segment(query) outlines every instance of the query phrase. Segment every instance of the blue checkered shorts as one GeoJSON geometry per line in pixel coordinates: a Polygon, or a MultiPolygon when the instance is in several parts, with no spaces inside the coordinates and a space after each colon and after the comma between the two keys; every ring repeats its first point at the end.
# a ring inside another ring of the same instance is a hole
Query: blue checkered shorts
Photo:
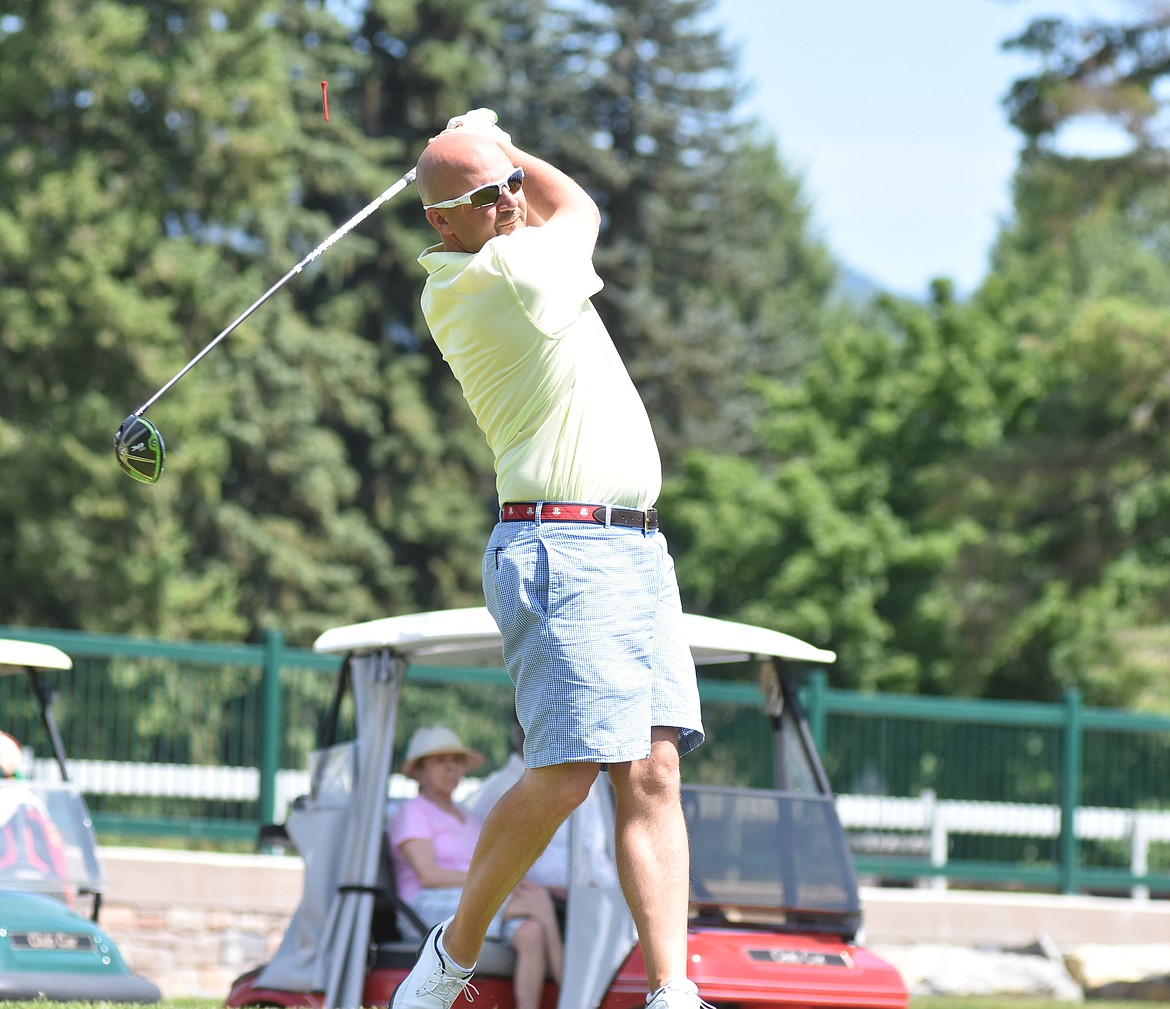
{"type": "Polygon", "coordinates": [[[483,557],[483,580],[486,603],[502,633],[505,662],[515,686],[517,716],[525,731],[524,760],[530,768],[577,761],[618,763],[648,757],[652,726],[678,727],[680,755],[701,744],[703,733],[694,663],[681,627],[681,604],[672,560],[664,536],[636,529],[558,522],[501,522],[495,527],[483,557]]]}

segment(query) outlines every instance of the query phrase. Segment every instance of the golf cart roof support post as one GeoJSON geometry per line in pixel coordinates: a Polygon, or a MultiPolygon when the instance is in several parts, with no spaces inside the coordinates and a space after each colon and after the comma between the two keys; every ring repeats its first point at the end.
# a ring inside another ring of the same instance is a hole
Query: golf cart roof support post
{"type": "Polygon", "coordinates": [[[283,735],[281,666],[284,647],[284,635],[279,629],[269,629],[264,632],[263,644],[261,724],[260,745],[260,785],[258,807],[260,823],[273,823],[276,818],[276,778],[280,768],[281,746],[283,735]]]}
{"type": "Polygon", "coordinates": [[[782,750],[782,736],[779,723],[785,708],[789,711],[804,753],[816,779],[818,787],[824,794],[832,794],[832,788],[807,722],[806,716],[788,664],[782,658],[774,657],[769,661],[764,661],[761,677],[771,676],[776,682],[782,702],[779,711],[769,711],[773,725],[772,735],[778,788],[788,788],[789,784],[782,775],[785,769],[785,760],[782,750]]]}
{"type": "Polygon", "coordinates": [[[29,666],[25,668],[32,689],[37,699],[42,721],[47,733],[64,782],[70,782],[63,741],[52,708],[57,692],[47,684],[37,668],[29,666]]]}

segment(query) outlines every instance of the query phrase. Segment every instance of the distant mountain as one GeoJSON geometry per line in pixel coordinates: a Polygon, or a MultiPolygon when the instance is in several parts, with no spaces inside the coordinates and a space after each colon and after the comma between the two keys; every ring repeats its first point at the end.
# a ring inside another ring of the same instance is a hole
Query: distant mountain
{"type": "Polygon", "coordinates": [[[876,296],[884,292],[883,288],[870,278],[845,264],[841,264],[837,281],[831,293],[832,300],[837,300],[858,305],[866,305],[873,301],[876,296]]]}
{"type": "Polygon", "coordinates": [[[860,306],[869,305],[878,294],[887,293],[897,297],[913,301],[923,301],[922,296],[914,297],[902,292],[890,290],[864,274],[843,263],[839,265],[839,277],[831,293],[832,299],[860,306]]]}

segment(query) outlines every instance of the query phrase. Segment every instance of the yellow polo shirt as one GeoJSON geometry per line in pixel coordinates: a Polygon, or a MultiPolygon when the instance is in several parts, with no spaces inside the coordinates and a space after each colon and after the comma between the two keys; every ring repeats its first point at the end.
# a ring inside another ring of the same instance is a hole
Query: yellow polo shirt
{"type": "Polygon", "coordinates": [[[492,238],[477,254],[445,252],[440,245],[427,249],[418,259],[428,273],[421,300],[423,312],[436,344],[457,379],[494,455],[499,502],[539,500],[596,502],[641,508],[654,504],[661,487],[661,463],[647,412],[608,333],[589,299],[603,286],[591,263],[591,249],[577,248],[554,223],[492,238]]]}

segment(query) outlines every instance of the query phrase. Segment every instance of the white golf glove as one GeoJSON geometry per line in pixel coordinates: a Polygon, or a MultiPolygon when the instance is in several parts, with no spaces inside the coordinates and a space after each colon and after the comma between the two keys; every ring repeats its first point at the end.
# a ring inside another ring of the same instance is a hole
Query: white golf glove
{"type": "Polygon", "coordinates": [[[445,131],[460,130],[488,137],[504,143],[511,143],[510,135],[497,126],[498,116],[493,110],[486,108],[478,108],[449,119],[445,131]]]}

